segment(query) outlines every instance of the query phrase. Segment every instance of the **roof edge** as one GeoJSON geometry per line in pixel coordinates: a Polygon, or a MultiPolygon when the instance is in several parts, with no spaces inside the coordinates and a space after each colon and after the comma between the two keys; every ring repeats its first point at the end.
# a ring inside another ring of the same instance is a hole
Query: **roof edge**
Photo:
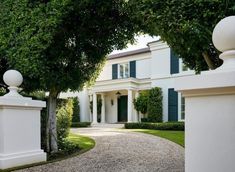
{"type": "Polygon", "coordinates": [[[150,52],[150,48],[148,47],[144,48],[143,48],[135,50],[125,52],[111,55],[108,56],[108,60],[110,60],[123,57],[134,55],[145,53],[150,52]]]}

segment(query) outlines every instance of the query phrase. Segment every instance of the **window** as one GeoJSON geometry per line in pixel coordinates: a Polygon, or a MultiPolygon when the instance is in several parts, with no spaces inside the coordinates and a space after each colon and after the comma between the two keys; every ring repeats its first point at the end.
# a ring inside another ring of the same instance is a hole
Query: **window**
{"type": "Polygon", "coordinates": [[[129,76],[129,63],[125,63],[123,64],[119,64],[119,78],[128,78],[129,76]]]}
{"type": "Polygon", "coordinates": [[[181,119],[184,120],[185,118],[185,98],[183,97],[181,97],[181,119]]]}

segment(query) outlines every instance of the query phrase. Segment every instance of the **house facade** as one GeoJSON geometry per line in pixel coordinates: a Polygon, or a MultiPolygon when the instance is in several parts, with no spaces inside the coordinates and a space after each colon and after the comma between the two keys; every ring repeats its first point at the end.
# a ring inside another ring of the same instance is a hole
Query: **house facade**
{"type": "Polygon", "coordinates": [[[174,91],[174,78],[189,75],[193,75],[194,71],[189,70],[185,68],[182,62],[173,52],[166,43],[159,41],[149,42],[147,48],[122,53],[109,56],[106,63],[95,84],[92,88],[84,88],[84,90],[78,93],[64,93],[59,96],[62,97],[71,97],[78,96],[80,104],[80,121],[89,121],[95,123],[99,122],[104,123],[131,122],[136,122],[140,120],[140,118],[134,107],[133,102],[135,98],[137,98],[142,90],[148,90],[154,87],[159,87],[162,89],[163,97],[163,121],[177,121],[184,120],[184,98],[182,98],[180,94],[174,91]]]}

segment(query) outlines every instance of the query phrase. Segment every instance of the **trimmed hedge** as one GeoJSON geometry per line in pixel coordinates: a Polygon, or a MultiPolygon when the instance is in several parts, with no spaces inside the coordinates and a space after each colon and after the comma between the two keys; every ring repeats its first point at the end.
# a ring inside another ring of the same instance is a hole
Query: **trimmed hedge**
{"type": "Polygon", "coordinates": [[[162,106],[162,100],[163,98],[162,93],[162,89],[158,87],[156,87],[149,90],[149,96],[147,110],[149,122],[162,122],[163,115],[162,112],[163,111],[162,106]]]}
{"type": "Polygon", "coordinates": [[[72,123],[71,127],[75,128],[88,127],[91,125],[91,122],[72,122],[72,123]]]}
{"type": "Polygon", "coordinates": [[[184,131],[185,127],[184,126],[184,122],[174,122],[158,123],[149,123],[141,122],[139,123],[125,123],[125,128],[128,129],[145,129],[162,130],[171,130],[180,131],[184,131]]]}

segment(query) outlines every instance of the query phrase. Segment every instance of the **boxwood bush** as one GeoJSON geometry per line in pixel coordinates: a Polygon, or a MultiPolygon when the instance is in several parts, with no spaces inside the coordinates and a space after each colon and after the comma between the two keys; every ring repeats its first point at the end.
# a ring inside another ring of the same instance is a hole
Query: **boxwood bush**
{"type": "Polygon", "coordinates": [[[125,123],[125,128],[128,129],[145,129],[162,130],[171,130],[180,131],[184,131],[185,127],[184,126],[184,122],[174,122],[158,123],[150,123],[140,122],[138,123],[125,123]]]}
{"type": "Polygon", "coordinates": [[[72,123],[71,127],[75,128],[88,127],[91,125],[91,122],[72,122],[72,123]]]}
{"type": "Polygon", "coordinates": [[[148,114],[148,118],[149,122],[162,122],[163,115],[162,110],[162,92],[161,88],[157,87],[156,87],[149,90],[149,96],[147,110],[148,114]]]}

